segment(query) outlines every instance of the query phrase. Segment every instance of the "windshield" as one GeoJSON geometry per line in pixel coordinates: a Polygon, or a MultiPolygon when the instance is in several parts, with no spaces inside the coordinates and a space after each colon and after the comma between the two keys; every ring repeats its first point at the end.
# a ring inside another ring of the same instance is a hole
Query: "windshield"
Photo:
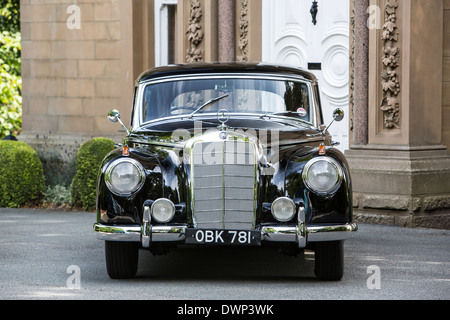
{"type": "Polygon", "coordinates": [[[248,113],[266,115],[275,115],[291,116],[308,122],[312,122],[309,87],[305,82],[289,80],[242,78],[215,78],[187,79],[149,84],[145,87],[143,95],[143,103],[142,122],[147,122],[165,117],[180,116],[190,116],[211,113],[215,114],[220,110],[225,109],[232,113],[248,113]]]}

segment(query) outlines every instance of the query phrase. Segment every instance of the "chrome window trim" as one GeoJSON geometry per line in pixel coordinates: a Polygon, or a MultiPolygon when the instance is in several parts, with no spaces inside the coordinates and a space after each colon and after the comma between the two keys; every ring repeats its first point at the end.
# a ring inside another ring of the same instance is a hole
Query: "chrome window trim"
{"type": "MultiPolygon", "coordinates": [[[[300,82],[306,84],[308,88],[309,94],[310,111],[312,120],[308,122],[286,116],[274,115],[273,117],[295,120],[302,124],[308,124],[315,128],[319,128],[321,124],[317,110],[317,101],[313,87],[316,82],[300,76],[286,75],[251,73],[220,73],[216,74],[197,74],[170,76],[157,79],[153,79],[142,82],[139,85],[139,90],[136,103],[139,104],[133,108],[135,113],[133,116],[134,121],[133,126],[133,130],[137,130],[145,126],[162,121],[174,119],[181,119],[190,115],[188,114],[160,118],[145,122],[143,120],[143,96],[146,86],[160,83],[187,80],[224,79],[234,79],[239,78],[244,79],[275,80],[279,81],[284,80],[300,82]]],[[[250,113],[230,113],[230,115],[253,116],[260,117],[264,114],[250,113]]],[[[217,113],[202,113],[201,116],[213,116],[215,119],[217,113]]]]}
{"type": "Polygon", "coordinates": [[[235,78],[237,77],[253,79],[266,79],[270,78],[289,79],[313,83],[317,81],[310,80],[305,78],[300,75],[281,74],[271,73],[264,73],[266,72],[258,73],[237,72],[229,73],[222,73],[200,73],[180,75],[170,76],[166,76],[158,78],[151,79],[138,83],[141,85],[146,85],[150,83],[158,83],[172,81],[180,80],[188,78],[193,79],[191,80],[210,78],[217,78],[221,79],[226,78],[235,78]]]}
{"type": "Polygon", "coordinates": [[[112,193],[118,196],[123,197],[129,196],[139,191],[143,186],[145,182],[146,176],[145,170],[141,164],[138,161],[131,158],[120,158],[111,162],[107,167],[105,171],[105,175],[104,179],[107,187],[112,193]],[[129,192],[125,193],[119,191],[115,189],[111,182],[110,175],[112,170],[119,164],[124,162],[128,162],[132,164],[136,167],[139,172],[140,180],[138,184],[134,189],[129,192]]]}
{"type": "Polygon", "coordinates": [[[344,178],[343,170],[341,165],[333,158],[324,156],[314,158],[307,162],[303,169],[302,175],[302,179],[307,189],[315,193],[316,194],[326,196],[335,193],[341,185],[344,178]],[[335,185],[329,188],[328,190],[324,191],[315,190],[308,182],[308,172],[311,166],[320,161],[325,161],[333,165],[337,172],[338,176],[338,180],[335,185]]]}

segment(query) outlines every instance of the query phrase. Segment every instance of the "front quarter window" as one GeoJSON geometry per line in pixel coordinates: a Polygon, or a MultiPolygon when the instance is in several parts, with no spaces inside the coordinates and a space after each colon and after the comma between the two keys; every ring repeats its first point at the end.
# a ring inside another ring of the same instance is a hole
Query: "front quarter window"
{"type": "Polygon", "coordinates": [[[136,111],[138,108],[138,102],[139,86],[136,85],[134,89],[133,101],[132,104],[131,121],[131,126],[133,127],[136,121],[135,115],[136,111]]]}

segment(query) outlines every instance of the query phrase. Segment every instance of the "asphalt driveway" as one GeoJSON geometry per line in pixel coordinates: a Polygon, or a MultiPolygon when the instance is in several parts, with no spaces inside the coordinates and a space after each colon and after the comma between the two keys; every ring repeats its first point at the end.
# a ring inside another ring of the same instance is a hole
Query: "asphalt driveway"
{"type": "Polygon", "coordinates": [[[68,212],[22,209],[0,209],[0,300],[40,299],[81,299],[85,300],[106,299],[194,300],[337,300],[343,299],[386,300],[450,300],[450,231],[421,229],[407,229],[387,226],[361,225],[356,237],[345,243],[345,274],[343,280],[338,282],[323,282],[315,280],[313,272],[314,264],[312,251],[296,258],[282,255],[272,249],[258,248],[184,248],[163,256],[153,256],[145,251],[141,251],[138,276],[132,280],[110,281],[105,269],[103,242],[98,240],[92,230],[96,214],[83,212],[68,212]]]}

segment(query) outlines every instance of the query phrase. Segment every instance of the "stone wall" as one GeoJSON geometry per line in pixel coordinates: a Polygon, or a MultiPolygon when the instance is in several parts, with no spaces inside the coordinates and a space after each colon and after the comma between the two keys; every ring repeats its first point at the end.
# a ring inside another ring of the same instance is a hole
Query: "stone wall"
{"type": "Polygon", "coordinates": [[[23,133],[18,139],[39,145],[52,143],[63,145],[70,149],[75,148],[83,141],[93,136],[116,135],[118,127],[108,123],[106,116],[107,111],[114,106],[118,107],[121,103],[121,41],[120,0],[94,0],[90,1],[80,0],[73,6],[74,1],[48,0],[21,0],[22,58],[23,98],[23,133]]]}
{"type": "MultiPolygon", "coordinates": [[[[369,71],[368,88],[369,102],[368,125],[368,143],[353,144],[347,154],[353,178],[354,204],[357,220],[363,222],[392,224],[400,226],[419,227],[450,228],[450,199],[449,112],[449,67],[448,32],[450,20],[449,7],[450,1],[436,0],[370,0],[371,5],[382,10],[381,28],[374,28],[369,31],[369,71]]],[[[355,61],[359,58],[355,51],[355,61]]],[[[358,14],[368,15],[362,11],[358,14]]],[[[355,102],[355,108],[360,107],[355,102]]]]}

